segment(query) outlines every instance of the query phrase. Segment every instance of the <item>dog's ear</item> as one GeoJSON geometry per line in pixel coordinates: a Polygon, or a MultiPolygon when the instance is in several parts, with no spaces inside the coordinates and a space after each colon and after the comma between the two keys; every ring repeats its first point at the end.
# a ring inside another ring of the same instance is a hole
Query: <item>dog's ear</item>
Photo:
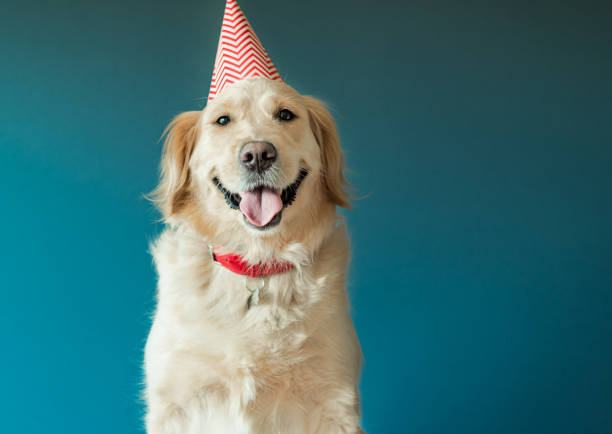
{"type": "Polygon", "coordinates": [[[347,191],[348,183],[344,175],[344,161],[340,145],[339,135],[333,118],[325,106],[322,102],[312,97],[304,96],[305,101],[309,116],[310,124],[312,130],[321,150],[322,162],[322,173],[324,184],[330,200],[337,205],[349,209],[350,205],[347,191]]]}
{"type": "Polygon", "coordinates": [[[190,184],[191,178],[189,167],[189,162],[199,135],[199,127],[200,111],[189,111],[177,115],[166,128],[162,136],[165,140],[162,153],[160,182],[156,189],[152,192],[151,197],[161,211],[164,218],[177,214],[191,198],[190,184]]]}

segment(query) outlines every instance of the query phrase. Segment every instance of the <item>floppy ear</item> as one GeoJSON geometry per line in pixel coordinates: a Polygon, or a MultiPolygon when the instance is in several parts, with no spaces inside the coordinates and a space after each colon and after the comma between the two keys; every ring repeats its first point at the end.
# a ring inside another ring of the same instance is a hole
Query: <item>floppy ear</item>
{"type": "Polygon", "coordinates": [[[347,191],[348,183],[343,174],[344,166],[344,161],[340,145],[337,129],[333,118],[323,103],[313,97],[305,96],[304,98],[308,110],[311,128],[318,143],[321,150],[322,162],[322,171],[323,181],[330,200],[337,205],[349,209],[350,205],[347,191]]]}
{"type": "Polygon", "coordinates": [[[189,111],[177,115],[166,128],[162,136],[165,136],[161,164],[161,173],[159,185],[151,194],[152,199],[160,210],[165,219],[179,212],[191,197],[190,185],[191,177],[189,169],[189,161],[199,135],[199,127],[200,111],[189,111]]]}

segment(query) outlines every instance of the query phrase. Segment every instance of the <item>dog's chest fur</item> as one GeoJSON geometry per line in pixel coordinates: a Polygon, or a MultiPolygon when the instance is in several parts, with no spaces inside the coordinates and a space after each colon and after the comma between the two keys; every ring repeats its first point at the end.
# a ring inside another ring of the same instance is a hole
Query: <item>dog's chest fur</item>
{"type": "MultiPolygon", "coordinates": [[[[254,427],[259,426],[263,433],[272,426],[281,426],[285,417],[296,420],[296,412],[304,417],[324,398],[322,384],[337,376],[358,376],[359,349],[350,319],[344,284],[348,253],[344,226],[330,231],[314,257],[295,270],[267,277],[257,305],[247,308],[248,291],[245,285],[245,277],[237,275],[215,264],[210,255],[206,241],[193,232],[182,230],[166,230],[155,245],[153,252],[159,274],[158,303],[153,325],[147,344],[145,359],[147,382],[146,396],[150,406],[159,405],[166,406],[168,412],[179,411],[183,413],[181,432],[200,432],[196,426],[211,428],[217,425],[227,430],[228,420],[238,423],[234,429],[222,432],[258,432],[254,427]]],[[[294,251],[299,252],[299,246],[293,246],[294,251]]]]}

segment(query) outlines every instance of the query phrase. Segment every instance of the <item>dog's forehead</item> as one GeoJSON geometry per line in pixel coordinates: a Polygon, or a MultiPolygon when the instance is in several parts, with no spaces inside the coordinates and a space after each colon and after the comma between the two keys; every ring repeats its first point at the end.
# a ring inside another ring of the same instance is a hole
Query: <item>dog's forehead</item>
{"type": "Polygon", "coordinates": [[[272,106],[286,100],[297,101],[300,97],[299,93],[283,82],[276,80],[275,81],[260,77],[245,79],[227,86],[220,95],[217,96],[214,101],[215,105],[224,106],[238,106],[242,108],[250,108],[272,106]]]}

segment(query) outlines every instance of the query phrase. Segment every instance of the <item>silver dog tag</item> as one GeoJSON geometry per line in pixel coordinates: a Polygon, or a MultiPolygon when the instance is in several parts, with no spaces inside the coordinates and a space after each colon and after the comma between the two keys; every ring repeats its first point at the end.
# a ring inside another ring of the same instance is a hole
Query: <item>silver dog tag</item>
{"type": "Polygon", "coordinates": [[[259,296],[260,290],[264,288],[265,284],[265,279],[260,277],[256,278],[246,277],[245,284],[246,288],[250,293],[247,302],[247,308],[249,309],[253,306],[259,304],[259,296]]]}

